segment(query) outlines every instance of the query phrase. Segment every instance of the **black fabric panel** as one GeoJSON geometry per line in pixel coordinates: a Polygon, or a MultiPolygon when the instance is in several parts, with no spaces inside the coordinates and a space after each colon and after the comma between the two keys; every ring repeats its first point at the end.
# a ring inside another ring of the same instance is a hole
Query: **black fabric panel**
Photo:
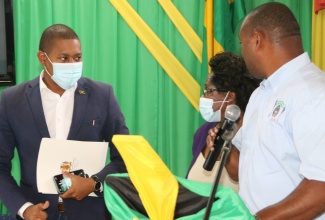
{"type": "Polygon", "coordinates": [[[129,178],[121,177],[117,177],[107,176],[105,180],[106,184],[112,188],[120,197],[125,203],[128,207],[139,212],[140,213],[148,217],[148,216],[136,189],[135,188],[129,178]]]}
{"type": "MultiPolygon", "coordinates": [[[[133,185],[129,178],[123,177],[118,177],[108,176],[105,180],[107,185],[111,187],[123,200],[128,207],[148,217],[147,213],[141,201],[137,191],[133,185]]],[[[174,218],[178,218],[194,214],[206,207],[209,198],[207,197],[201,196],[189,190],[183,186],[179,184],[179,190],[176,204],[176,208],[174,218]]],[[[214,199],[217,200],[218,198],[214,199]]]]}

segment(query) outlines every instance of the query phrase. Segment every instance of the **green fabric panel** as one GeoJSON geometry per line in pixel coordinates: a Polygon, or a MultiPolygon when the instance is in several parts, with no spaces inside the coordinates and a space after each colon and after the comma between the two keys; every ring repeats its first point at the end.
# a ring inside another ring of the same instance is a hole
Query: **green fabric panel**
{"type": "MultiPolygon", "coordinates": [[[[122,18],[117,14],[115,18],[116,10],[110,5],[111,23],[108,25],[112,28],[112,32],[117,34],[116,38],[121,45],[113,48],[122,55],[113,65],[118,68],[116,76],[118,80],[127,79],[120,83],[123,87],[116,85],[117,93],[120,89],[124,90],[122,95],[118,97],[132,134],[139,134],[145,137],[159,154],[166,164],[172,171],[181,175],[185,175],[192,156],[191,151],[192,137],[196,128],[199,126],[200,115],[195,110],[169,77],[159,65],[142,43],[136,37],[132,31],[122,18]],[[133,62],[129,65],[123,64],[126,62],[133,62]],[[120,66],[118,62],[124,62],[120,66]],[[123,108],[124,102],[127,107],[123,108]],[[116,18],[118,21],[111,21],[116,18]],[[126,76],[120,77],[121,74],[126,76]]],[[[201,65],[182,37],[157,1],[147,1],[143,5],[141,1],[128,1],[131,5],[148,25],[180,61],[195,79],[198,79],[201,75],[200,69],[201,65]]],[[[198,34],[202,33],[203,17],[203,2],[199,2],[194,0],[189,1],[185,4],[181,0],[173,1],[177,8],[188,21],[193,28],[198,34]]]]}
{"type": "MultiPolygon", "coordinates": [[[[191,151],[192,139],[194,132],[202,120],[199,114],[180,91],[121,17],[108,0],[72,0],[68,1],[64,0],[14,0],[14,9],[16,42],[16,66],[17,84],[31,79],[38,76],[42,70],[42,66],[38,62],[37,55],[40,37],[43,30],[54,23],[63,23],[73,28],[81,38],[84,66],[83,75],[112,85],[126,119],[127,124],[132,134],[141,134],[151,143],[171,170],[181,176],[185,176],[192,156],[191,151]]],[[[129,4],[135,9],[191,74],[196,79],[201,77],[201,65],[185,41],[156,0],[149,0],[144,2],[135,0],[129,0],[129,4]]],[[[202,1],[190,0],[185,3],[181,0],[172,1],[198,34],[202,34],[204,5],[202,1]]],[[[20,163],[17,157],[13,161],[20,163]]]]}
{"type": "MultiPolygon", "coordinates": [[[[14,1],[15,11],[15,16],[17,79],[18,83],[34,78],[41,72],[42,68],[36,57],[40,37],[43,30],[50,25],[56,23],[63,23],[73,28],[80,37],[82,44],[84,67],[83,75],[113,85],[116,94],[126,118],[126,122],[132,134],[141,134],[150,142],[173,172],[179,175],[185,175],[191,159],[191,151],[192,137],[201,120],[199,115],[178,88],[160,66],[126,23],[119,15],[108,0],[91,1],[87,0],[72,0],[67,2],[63,0],[36,1],[20,0],[14,1]]],[[[129,4],[135,9],[191,74],[196,79],[201,78],[201,65],[180,34],[157,1],[153,0],[142,2],[135,0],[129,0],[129,4]]],[[[182,0],[178,0],[173,2],[198,34],[202,34],[203,16],[203,3],[195,0],[187,1],[185,5],[182,0]]]]}
{"type": "Polygon", "coordinates": [[[223,47],[225,51],[231,51],[240,54],[240,44],[238,34],[242,19],[244,18],[246,14],[245,9],[245,5],[243,0],[235,0],[232,4],[227,0],[221,0],[217,1],[214,1],[214,32],[215,38],[218,42],[223,47]]]}
{"type": "MultiPolygon", "coordinates": [[[[217,201],[213,203],[209,219],[214,220],[228,219],[245,220],[255,219],[251,214],[239,196],[234,190],[229,187],[219,185],[217,190],[216,197],[220,197],[217,201]]],[[[105,183],[104,186],[104,196],[105,204],[112,214],[113,217],[117,219],[132,219],[137,218],[140,220],[149,219],[141,214],[129,208],[124,202],[117,194],[116,192],[105,183]]],[[[179,183],[191,191],[196,193],[202,196],[209,197],[212,188],[212,184],[197,182],[189,180],[179,177],[175,176],[179,183]]],[[[192,220],[203,219],[204,214],[206,209],[203,209],[194,215],[177,218],[180,220],[192,220]]],[[[128,177],[128,174],[112,174],[112,176],[128,177]]]]}

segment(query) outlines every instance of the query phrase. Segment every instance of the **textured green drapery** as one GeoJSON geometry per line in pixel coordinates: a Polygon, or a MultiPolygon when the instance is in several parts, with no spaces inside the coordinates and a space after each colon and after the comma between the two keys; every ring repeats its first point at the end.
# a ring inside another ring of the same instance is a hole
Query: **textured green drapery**
{"type": "MultiPolygon", "coordinates": [[[[174,174],[180,176],[185,176],[191,159],[192,138],[195,131],[203,121],[200,115],[179,88],[152,55],[108,0],[13,0],[14,6],[15,37],[16,49],[16,72],[17,84],[38,76],[42,69],[37,59],[38,44],[42,31],[51,24],[58,23],[63,23],[73,28],[81,38],[84,64],[84,76],[108,83],[114,86],[115,93],[126,118],[126,122],[132,134],[140,134],[147,139],[174,174]]],[[[202,87],[201,80],[207,73],[201,71],[201,63],[157,0],[127,0],[128,4],[135,10],[191,75],[202,87]]],[[[203,25],[204,1],[192,0],[172,0],[173,3],[199,37],[203,41],[203,25]]],[[[296,0],[289,1],[281,0],[292,9],[301,25],[305,49],[310,53],[311,43],[311,21],[312,1],[296,0]]],[[[247,13],[256,6],[269,1],[263,0],[245,0],[247,13]]],[[[13,162],[13,174],[19,181],[19,162],[16,156],[13,162]]],[[[0,213],[6,213],[6,209],[0,205],[0,213]]]]}

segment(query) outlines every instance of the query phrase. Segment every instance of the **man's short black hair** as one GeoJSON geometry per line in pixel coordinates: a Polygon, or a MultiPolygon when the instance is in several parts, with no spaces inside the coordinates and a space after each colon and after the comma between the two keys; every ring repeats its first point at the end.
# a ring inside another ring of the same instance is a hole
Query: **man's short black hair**
{"type": "Polygon", "coordinates": [[[247,23],[247,27],[253,35],[253,31],[259,31],[264,33],[272,42],[276,43],[280,42],[282,38],[296,36],[301,37],[300,27],[294,15],[290,9],[285,5],[281,3],[277,2],[268,2],[257,7],[246,17],[247,23]]]}
{"type": "Polygon", "coordinates": [[[67,39],[65,40],[71,39],[75,39],[79,40],[79,38],[75,31],[69,27],[63,24],[54,24],[45,29],[42,34],[40,41],[39,48],[40,51],[43,51],[47,53],[50,53],[52,45],[53,45],[53,41],[57,39],[67,39]]]}

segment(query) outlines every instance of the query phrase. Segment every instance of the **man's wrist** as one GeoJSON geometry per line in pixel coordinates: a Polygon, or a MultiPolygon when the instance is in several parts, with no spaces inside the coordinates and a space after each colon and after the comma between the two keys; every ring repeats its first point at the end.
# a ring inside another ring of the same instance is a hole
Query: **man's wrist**
{"type": "Polygon", "coordinates": [[[92,175],[91,177],[94,181],[94,191],[95,193],[99,193],[100,191],[100,194],[103,190],[103,188],[102,184],[99,179],[96,175],[92,175]]]}
{"type": "Polygon", "coordinates": [[[33,204],[29,202],[27,202],[18,210],[17,215],[19,215],[23,220],[24,218],[24,216],[23,215],[25,211],[29,206],[33,206],[33,204]]]}

